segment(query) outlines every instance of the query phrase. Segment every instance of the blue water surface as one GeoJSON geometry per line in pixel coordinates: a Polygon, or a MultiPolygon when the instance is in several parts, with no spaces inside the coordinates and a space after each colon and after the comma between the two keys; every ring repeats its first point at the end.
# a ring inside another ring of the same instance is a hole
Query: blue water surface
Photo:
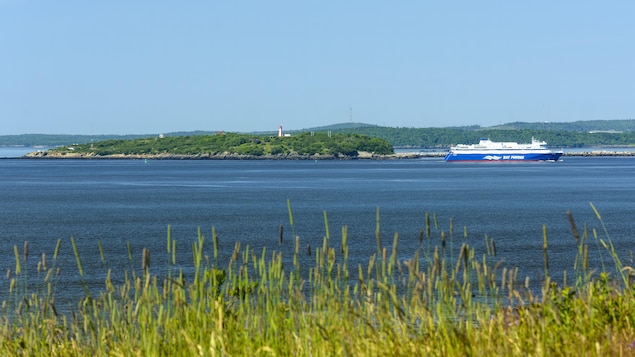
{"type": "MultiPolygon", "coordinates": [[[[80,279],[95,287],[102,286],[109,268],[116,279],[122,277],[125,270],[138,270],[141,266],[141,250],[147,247],[151,253],[151,271],[157,275],[165,274],[168,265],[167,242],[168,225],[177,244],[177,263],[186,273],[192,269],[192,244],[196,243],[199,230],[207,238],[206,255],[212,256],[211,231],[215,227],[220,241],[220,265],[227,262],[237,242],[254,249],[259,256],[263,249],[282,251],[287,262],[291,260],[297,235],[303,252],[300,264],[311,267],[315,258],[307,250],[320,247],[326,234],[325,214],[334,247],[340,244],[343,227],[347,227],[351,266],[367,263],[370,256],[377,251],[376,231],[378,210],[382,246],[390,251],[395,233],[399,238],[399,260],[409,260],[420,246],[420,232],[426,228],[426,212],[430,218],[433,241],[423,241],[423,247],[439,245],[442,230],[447,238],[446,249],[455,255],[462,243],[469,243],[480,255],[486,252],[485,241],[495,241],[497,259],[506,267],[519,267],[519,277],[539,282],[544,276],[543,243],[543,224],[547,228],[550,272],[561,279],[563,270],[572,271],[577,247],[566,213],[571,211],[581,235],[585,227],[590,234],[591,267],[601,268],[602,261],[611,266],[607,252],[599,253],[593,231],[606,242],[610,237],[625,264],[632,264],[635,230],[635,158],[621,157],[594,158],[568,157],[557,163],[445,163],[441,159],[320,161],[124,160],[0,160],[0,271],[15,271],[14,245],[23,254],[24,241],[28,241],[29,256],[23,269],[35,272],[41,254],[45,253],[50,266],[58,238],[61,242],[57,264],[60,268],[59,295],[71,297],[81,290],[80,279]],[[80,278],[70,242],[71,236],[76,241],[85,272],[80,278]],[[290,224],[287,200],[291,202],[294,225],[290,224]],[[601,215],[600,222],[590,205],[591,201],[601,215]],[[103,246],[105,261],[101,259],[98,242],[103,246]],[[128,242],[131,248],[132,260],[128,256],[128,242]],[[280,245],[281,225],[284,237],[280,245]]],[[[6,294],[10,279],[0,277],[0,294],[6,294]]]]}

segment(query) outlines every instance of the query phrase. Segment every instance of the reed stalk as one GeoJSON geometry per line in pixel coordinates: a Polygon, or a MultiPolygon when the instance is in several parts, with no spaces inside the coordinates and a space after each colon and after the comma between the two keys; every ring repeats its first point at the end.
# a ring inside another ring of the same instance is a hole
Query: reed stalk
{"type": "MultiPolygon", "coordinates": [[[[191,355],[384,355],[404,356],[421,355],[632,355],[635,351],[635,299],[628,281],[604,271],[592,279],[590,272],[586,227],[576,241],[578,256],[575,261],[588,279],[577,279],[574,286],[556,284],[549,269],[547,228],[543,226],[544,283],[536,292],[531,289],[528,278],[518,277],[518,268],[506,266],[497,256],[494,239],[464,241],[456,252],[443,249],[443,237],[451,240],[453,228],[448,235],[426,225],[429,248],[420,244],[414,252],[405,252],[399,246],[399,234],[395,233],[390,251],[378,242],[378,251],[365,262],[349,268],[350,233],[346,225],[341,228],[341,243],[333,243],[329,231],[314,251],[309,266],[300,265],[302,239],[295,235],[290,271],[282,264],[289,259],[281,252],[262,249],[259,253],[237,241],[229,260],[221,266],[218,257],[218,242],[214,239],[214,261],[204,255],[205,239],[200,230],[191,248],[193,273],[172,270],[176,262],[176,241],[168,230],[166,247],[168,260],[165,274],[153,274],[157,266],[150,270],[150,251],[145,247],[140,254],[144,275],[126,274],[122,282],[114,284],[108,269],[103,289],[97,294],[78,297],[77,308],[68,314],[55,312],[56,263],[61,244],[58,240],[51,263],[44,254],[37,266],[45,288],[32,292],[32,283],[25,292],[22,277],[30,267],[25,262],[29,256],[15,247],[16,268],[7,275],[11,278],[11,301],[5,302],[0,327],[0,348],[8,355],[149,355],[158,356],[191,355]],[[357,274],[356,279],[350,279],[350,268],[357,274]]],[[[594,231],[599,246],[611,256],[618,255],[605,229],[603,239],[594,231]]],[[[70,239],[81,279],[87,276],[74,239],[70,239]]],[[[128,255],[132,256],[131,246],[127,243],[128,255]]],[[[102,261],[106,261],[98,241],[102,261]]],[[[622,261],[613,258],[614,266],[622,261]]]]}
{"type": "Polygon", "coordinates": [[[382,250],[381,236],[380,221],[380,210],[378,206],[376,209],[376,223],[375,234],[377,246],[377,254],[380,254],[382,250]]]}
{"type": "Polygon", "coordinates": [[[544,267],[545,281],[547,281],[549,277],[549,270],[548,249],[548,242],[547,229],[546,225],[543,225],[543,255],[544,267]]]}

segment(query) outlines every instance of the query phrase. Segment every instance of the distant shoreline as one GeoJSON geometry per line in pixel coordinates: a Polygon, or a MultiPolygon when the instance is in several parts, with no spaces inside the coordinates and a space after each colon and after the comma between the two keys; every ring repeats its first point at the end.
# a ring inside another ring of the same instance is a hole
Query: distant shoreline
{"type": "MultiPolygon", "coordinates": [[[[441,158],[445,156],[447,152],[410,152],[398,153],[387,155],[378,155],[370,153],[362,152],[357,156],[331,155],[263,155],[259,156],[249,155],[227,154],[197,154],[191,155],[169,154],[124,154],[102,155],[75,153],[52,153],[44,151],[40,152],[33,152],[13,159],[32,159],[55,160],[73,159],[90,160],[116,159],[119,160],[384,160],[407,159],[430,158],[441,158]]],[[[635,151],[620,151],[592,150],[594,151],[566,152],[562,156],[571,157],[635,157],[635,151]]]]}
{"type": "Polygon", "coordinates": [[[109,159],[136,160],[379,160],[402,159],[409,159],[427,157],[444,157],[445,153],[440,152],[428,153],[399,153],[387,155],[378,155],[373,153],[361,152],[357,156],[335,155],[299,155],[295,154],[285,155],[251,155],[229,154],[193,154],[189,155],[175,154],[123,154],[103,155],[76,153],[53,153],[42,151],[44,152],[33,152],[17,158],[20,159],[33,159],[56,160],[70,159],[93,160],[109,159]]]}

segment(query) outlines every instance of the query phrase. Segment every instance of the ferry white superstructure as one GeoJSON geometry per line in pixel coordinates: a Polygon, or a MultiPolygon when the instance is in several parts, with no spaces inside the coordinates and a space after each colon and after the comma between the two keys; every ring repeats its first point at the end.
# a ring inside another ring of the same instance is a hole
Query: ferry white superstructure
{"type": "Polygon", "coordinates": [[[537,140],[533,137],[531,143],[527,144],[520,144],[516,142],[494,142],[486,138],[481,138],[478,144],[461,144],[451,147],[444,159],[446,161],[557,161],[563,153],[562,151],[552,151],[546,147],[546,142],[537,140]]]}

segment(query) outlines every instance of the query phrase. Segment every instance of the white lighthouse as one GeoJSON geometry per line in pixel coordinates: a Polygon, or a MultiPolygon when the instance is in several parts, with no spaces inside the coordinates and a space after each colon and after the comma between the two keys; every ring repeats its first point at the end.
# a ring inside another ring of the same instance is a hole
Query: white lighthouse
{"type": "Polygon", "coordinates": [[[278,133],[278,137],[283,137],[283,133],[282,126],[281,124],[279,127],[278,133]]]}

